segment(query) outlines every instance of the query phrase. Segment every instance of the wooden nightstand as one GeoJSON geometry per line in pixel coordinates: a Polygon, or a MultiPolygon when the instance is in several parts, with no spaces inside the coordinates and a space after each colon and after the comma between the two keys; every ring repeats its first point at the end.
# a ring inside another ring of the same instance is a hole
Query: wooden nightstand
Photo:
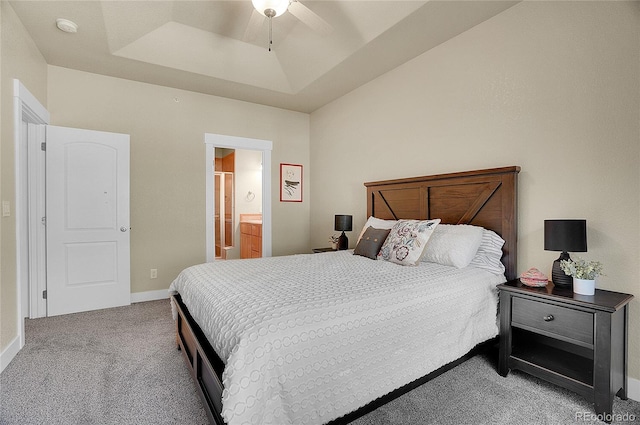
{"type": "Polygon", "coordinates": [[[334,252],[335,251],[337,251],[330,247],[325,247],[327,248],[313,248],[313,253],[334,252]]]}
{"type": "Polygon", "coordinates": [[[551,283],[542,288],[526,287],[518,279],[497,286],[500,290],[500,348],[498,373],[506,377],[510,369],[517,369],[573,391],[594,403],[596,413],[611,416],[614,397],[627,398],[628,323],[629,305],[632,295],[596,289],[595,296],[575,295],[571,289],[557,288],[551,283]]]}

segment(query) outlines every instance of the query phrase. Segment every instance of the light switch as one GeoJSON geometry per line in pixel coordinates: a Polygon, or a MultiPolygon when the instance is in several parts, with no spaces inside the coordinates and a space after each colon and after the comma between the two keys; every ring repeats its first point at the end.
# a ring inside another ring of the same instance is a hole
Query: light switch
{"type": "Polygon", "coordinates": [[[9,217],[10,215],[10,202],[8,201],[2,201],[2,216],[5,217],[9,217]]]}

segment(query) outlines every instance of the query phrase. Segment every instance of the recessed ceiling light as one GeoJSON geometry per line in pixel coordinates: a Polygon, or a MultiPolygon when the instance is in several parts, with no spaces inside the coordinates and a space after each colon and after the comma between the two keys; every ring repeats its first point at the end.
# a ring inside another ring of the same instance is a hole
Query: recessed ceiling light
{"type": "Polygon", "coordinates": [[[78,28],[77,24],[69,20],[61,18],[56,19],[56,24],[57,28],[64,32],[71,33],[76,33],[78,28]]]}

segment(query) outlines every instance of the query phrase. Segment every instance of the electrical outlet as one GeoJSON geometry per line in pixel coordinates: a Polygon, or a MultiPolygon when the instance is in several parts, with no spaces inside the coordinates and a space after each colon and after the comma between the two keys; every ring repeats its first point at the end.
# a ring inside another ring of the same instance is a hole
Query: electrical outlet
{"type": "Polygon", "coordinates": [[[150,269],[150,278],[152,279],[156,279],[157,277],[157,269],[150,269]]]}
{"type": "Polygon", "coordinates": [[[2,216],[4,217],[8,217],[11,215],[10,212],[10,202],[8,201],[2,201],[2,216]]]}

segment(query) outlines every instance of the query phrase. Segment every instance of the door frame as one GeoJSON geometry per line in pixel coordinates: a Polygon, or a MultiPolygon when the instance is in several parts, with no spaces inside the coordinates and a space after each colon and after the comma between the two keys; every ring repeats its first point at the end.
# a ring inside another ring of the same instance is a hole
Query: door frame
{"type": "MultiPolygon", "coordinates": [[[[33,221],[30,217],[30,201],[29,180],[33,180],[39,175],[43,175],[44,171],[37,166],[38,162],[28,157],[28,140],[35,141],[36,137],[29,137],[29,126],[22,123],[41,125],[50,124],[50,114],[42,104],[29,91],[18,79],[13,79],[14,100],[14,144],[15,178],[16,254],[17,311],[18,335],[20,339],[20,350],[24,345],[25,340],[24,329],[24,317],[43,317],[38,315],[40,312],[31,312],[32,300],[37,299],[37,288],[31,288],[35,282],[31,282],[30,273],[34,273],[33,267],[43,267],[31,261],[31,253],[38,247],[33,247],[34,243],[44,246],[45,240],[30,240],[29,235],[32,234],[36,235],[41,234],[30,227],[33,221]]],[[[45,275],[47,270],[37,270],[45,275]]]]}
{"type": "Polygon", "coordinates": [[[270,257],[272,253],[272,235],[271,224],[272,220],[271,173],[271,161],[272,141],[266,140],[224,135],[205,133],[206,165],[205,169],[206,189],[206,212],[205,216],[206,242],[206,262],[215,261],[215,246],[214,223],[215,214],[214,175],[215,147],[221,148],[253,150],[262,152],[262,239],[262,252],[264,257],[270,257]]]}

